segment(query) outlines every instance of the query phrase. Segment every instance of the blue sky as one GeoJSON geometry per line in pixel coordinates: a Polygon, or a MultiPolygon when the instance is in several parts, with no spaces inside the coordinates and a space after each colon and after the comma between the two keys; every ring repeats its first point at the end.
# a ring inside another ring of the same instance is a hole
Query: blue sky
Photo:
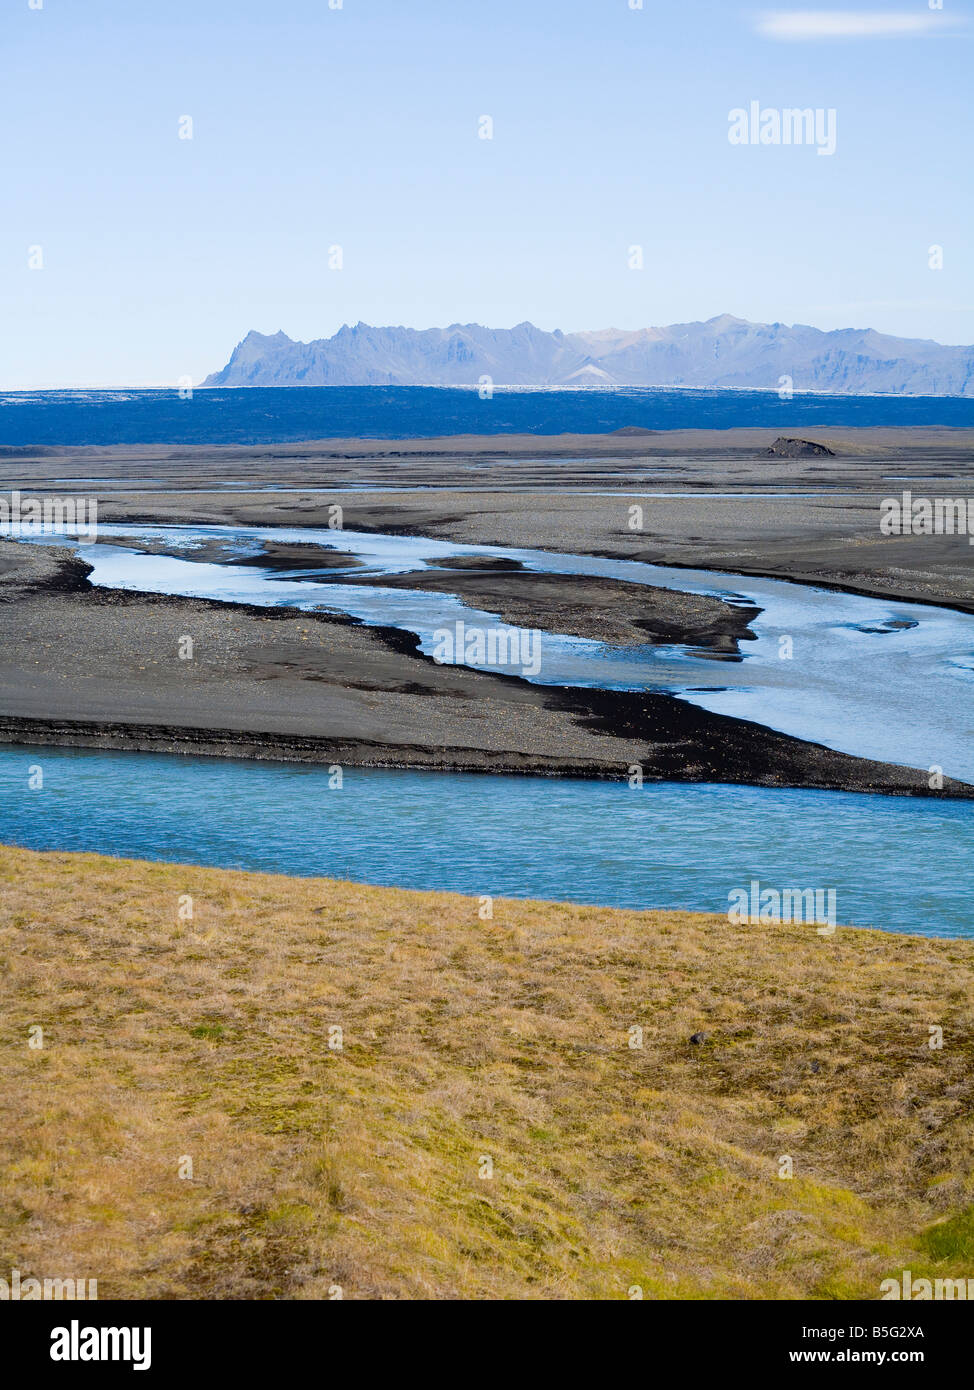
{"type": "Polygon", "coordinates": [[[972,212],[974,5],[946,0],[938,13],[924,0],[834,6],[845,26],[868,32],[838,38],[796,6],[738,6],[731,0],[648,0],[633,10],[629,0],[342,0],[194,0],[162,2],[5,0],[0,17],[4,159],[0,229],[0,387],[168,384],[218,368],[248,328],[305,339],[330,335],[345,321],[424,326],[473,321],[504,327],[528,318],[545,329],[632,328],[732,313],[755,320],[865,327],[952,343],[974,343],[972,212]],[[727,115],[755,99],[765,108],[835,108],[836,153],[821,157],[812,146],[732,146],[727,115]],[[943,246],[943,270],[929,269],[928,247],[943,246]],[[493,117],[494,139],[477,138],[480,116],[493,117]],[[628,269],[628,249],[642,246],[643,270],[628,269]],[[343,269],[329,270],[329,246],[342,246],[343,269]],[[43,269],[29,269],[27,248],[40,246],[43,269]],[[180,117],[192,116],[193,139],[179,139],[180,117]]]}

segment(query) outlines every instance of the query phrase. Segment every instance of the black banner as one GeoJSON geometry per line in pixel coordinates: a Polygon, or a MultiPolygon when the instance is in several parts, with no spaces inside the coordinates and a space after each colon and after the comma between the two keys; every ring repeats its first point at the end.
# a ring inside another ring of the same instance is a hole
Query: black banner
{"type": "Polygon", "coordinates": [[[619,1301],[627,1306],[523,1303],[487,1307],[482,1304],[304,1303],[101,1302],[96,1304],[23,1302],[0,1310],[6,1359],[15,1358],[21,1378],[58,1366],[66,1383],[80,1374],[141,1374],[169,1379],[187,1373],[282,1373],[296,1356],[308,1369],[334,1367],[336,1358],[353,1354],[371,1366],[388,1356],[398,1373],[411,1363],[429,1365],[431,1355],[444,1354],[443,1375],[464,1375],[464,1354],[456,1351],[456,1337],[476,1338],[476,1369],[486,1367],[485,1345],[496,1346],[500,1373],[511,1371],[509,1335],[516,1335],[518,1376],[533,1359],[550,1371],[552,1362],[577,1355],[581,1334],[587,1352],[613,1369],[621,1352],[643,1359],[647,1375],[662,1367],[744,1374],[757,1368],[783,1375],[809,1369],[827,1373],[832,1367],[874,1366],[911,1372],[954,1369],[969,1346],[971,1323],[966,1308],[953,1302],[741,1303],[619,1301]]]}

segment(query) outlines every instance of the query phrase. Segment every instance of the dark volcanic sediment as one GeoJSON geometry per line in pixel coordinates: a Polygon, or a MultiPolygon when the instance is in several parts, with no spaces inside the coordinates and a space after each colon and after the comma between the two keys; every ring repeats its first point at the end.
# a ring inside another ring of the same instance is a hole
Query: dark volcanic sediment
{"type": "MultiPolygon", "coordinates": [[[[736,655],[739,641],[755,640],[748,624],[761,611],[755,606],[731,605],[715,597],[633,584],[605,578],[507,570],[489,565],[482,569],[470,562],[459,568],[451,557],[434,569],[382,577],[383,587],[420,588],[459,595],[467,604],[499,615],[505,623],[586,638],[614,645],[685,643],[726,655],[736,655]]],[[[354,578],[342,582],[365,583],[354,578]]]]}
{"type": "MultiPolygon", "coordinates": [[[[273,610],[89,587],[80,563],[66,551],[0,542],[0,741],[137,749],[320,762],[623,778],[638,763],[646,780],[718,781],[773,786],[800,786],[927,795],[926,774],[836,753],[734,718],[715,716],[668,696],[574,689],[550,689],[510,677],[439,665],[416,651],[416,639],[397,630],[366,628],[349,619],[280,609],[273,610]],[[183,637],[193,637],[193,660],[179,660],[183,637]]],[[[974,789],[949,780],[939,795],[971,797],[974,789]]]]}
{"type": "MultiPolygon", "coordinates": [[[[755,639],[748,625],[761,610],[754,605],[732,604],[716,597],[598,577],[536,572],[509,558],[468,555],[447,556],[426,568],[380,577],[343,572],[363,567],[353,555],[309,543],[263,542],[259,554],[229,555],[226,542],[210,541],[192,551],[192,559],[225,561],[233,565],[254,566],[321,583],[358,584],[456,594],[469,606],[498,615],[504,623],[619,645],[686,643],[701,648],[703,653],[736,656],[739,642],[755,639]]],[[[189,553],[160,539],[126,541],[134,548],[186,558],[189,553]]]]}
{"type": "Polygon", "coordinates": [[[139,446],[0,449],[0,488],[97,495],[100,521],[327,528],[338,505],[345,529],[431,536],[448,541],[546,549],[790,579],[888,598],[947,605],[974,613],[974,554],[965,534],[887,535],[880,530],[880,501],[910,489],[915,496],[969,497],[974,493],[974,430],[941,428],[816,428],[800,435],[817,449],[809,458],[768,456],[777,439],[796,437],[784,411],[780,429],[625,431],[593,436],[488,436],[423,440],[323,440],[260,446],[139,446]]]}
{"type": "MultiPolygon", "coordinates": [[[[322,528],[340,505],[345,529],[431,536],[444,541],[546,549],[745,574],[763,574],[974,612],[974,555],[966,535],[886,536],[879,529],[880,499],[908,488],[918,494],[964,496],[974,488],[974,432],[966,430],[814,430],[808,440],[831,451],[804,457],[767,457],[782,429],[391,441],[341,440],[249,447],[121,446],[114,448],[0,450],[0,487],[98,494],[100,521],[322,528]]],[[[637,762],[648,777],[927,793],[926,774],[855,759],[663,696],[555,689],[431,662],[401,631],[363,628],[350,619],[90,589],[84,565],[63,553],[0,542],[0,738],[379,764],[617,776],[637,762]],[[179,640],[194,636],[194,660],[178,661],[179,640]]],[[[510,564],[452,555],[448,573],[422,572],[423,585],[437,584],[511,623],[621,642],[686,642],[731,660],[748,638],[749,609],[670,591],[520,572],[510,564]]],[[[354,562],[297,541],[271,546],[273,565],[292,576],[311,568],[354,583],[354,562]]],[[[232,557],[218,535],[195,558],[264,565],[267,557],[232,557]]],[[[943,794],[971,796],[971,789],[948,783],[943,794]]]]}

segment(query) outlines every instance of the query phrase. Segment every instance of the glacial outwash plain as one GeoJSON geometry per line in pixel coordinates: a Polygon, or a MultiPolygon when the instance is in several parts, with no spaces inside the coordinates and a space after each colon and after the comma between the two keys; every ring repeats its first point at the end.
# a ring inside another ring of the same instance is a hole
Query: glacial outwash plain
{"type": "MultiPolygon", "coordinates": [[[[0,848],[0,1016],[7,1078],[0,1110],[0,1267],[98,1277],[99,1297],[179,1299],[878,1299],[884,1279],[965,1279],[974,1266],[974,940],[927,935],[921,892],[907,932],[789,923],[734,923],[722,912],[627,910],[495,895],[487,915],[478,896],[11,846],[0,848]]],[[[933,786],[926,766],[856,756],[656,692],[564,687],[433,660],[411,633],[340,614],[91,585],[92,564],[69,545],[0,540],[0,741],[40,757],[53,746],[328,765],[531,774],[623,781],[635,764],[646,780],[942,798],[962,811],[974,787],[949,776],[933,786]]],[[[599,557],[786,580],[816,588],[974,614],[974,572],[967,535],[882,535],[880,502],[903,493],[969,496],[974,482],[974,430],[805,430],[799,448],[764,430],[382,441],[338,440],[279,446],[26,448],[0,450],[0,492],[95,497],[99,524],[147,527],[130,545],[165,562],[180,553],[166,527],[328,529],[371,534],[599,557]]],[[[459,550],[430,569],[383,577],[393,594],[424,586],[517,625],[601,642],[608,651],[687,643],[722,670],[746,652],[757,608],[716,596],[478,561],[459,550]]],[[[192,558],[237,575],[269,563],[282,577],[335,570],[353,593],[368,581],[327,547],[294,538],[231,555],[215,531],[192,558]]],[[[208,813],[246,818],[245,799],[208,813]]]]}
{"type": "MultiPolygon", "coordinates": [[[[880,502],[905,490],[949,493],[971,488],[973,432],[959,429],[814,431],[806,441],[827,446],[832,456],[774,457],[775,432],[751,429],[579,436],[328,442],[255,447],[18,449],[0,454],[0,487],[95,496],[100,523],[326,529],[338,505],[345,530],[610,557],[787,579],[810,585],[974,612],[974,578],[967,535],[881,535],[880,502]],[[632,504],[641,507],[639,530],[631,529],[632,504]]],[[[926,774],[843,754],[653,693],[544,686],[511,675],[436,664],[402,629],[364,626],[342,614],[274,609],[90,586],[84,563],[68,551],[0,541],[0,738],[365,764],[614,776],[636,761],[650,778],[925,792],[926,774]],[[178,638],[191,630],[199,655],[190,663],[177,660],[178,638]]],[[[584,577],[522,572],[461,557],[430,573],[402,575],[394,584],[448,591],[512,624],[625,644],[683,642],[724,656],[748,641],[748,609],[710,597],[584,577]]],[[[283,572],[335,565],[334,553],[298,543],[263,557],[283,572]]]]}

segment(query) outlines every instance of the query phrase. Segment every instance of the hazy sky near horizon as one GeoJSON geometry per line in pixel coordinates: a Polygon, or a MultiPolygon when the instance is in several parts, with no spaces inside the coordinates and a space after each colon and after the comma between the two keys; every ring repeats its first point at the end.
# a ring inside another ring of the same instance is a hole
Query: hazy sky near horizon
{"type": "Polygon", "coordinates": [[[546,329],[632,328],[732,314],[755,320],[863,327],[950,343],[974,343],[972,212],[974,2],[898,0],[837,6],[744,5],[718,0],[542,0],[300,0],[212,0],[134,4],[127,0],[7,0],[2,13],[3,216],[0,220],[0,389],[82,385],[168,385],[218,369],[249,328],[310,340],[357,321],[420,327],[475,321],[502,328],[527,319],[546,329]],[[729,112],[759,106],[835,109],[835,154],[811,146],[730,144],[729,112]],[[929,268],[932,245],[943,247],[943,269],[929,268]],[[643,269],[630,269],[631,247],[642,247],[643,269]],[[480,138],[483,116],[493,119],[493,139],[480,138]]]}

